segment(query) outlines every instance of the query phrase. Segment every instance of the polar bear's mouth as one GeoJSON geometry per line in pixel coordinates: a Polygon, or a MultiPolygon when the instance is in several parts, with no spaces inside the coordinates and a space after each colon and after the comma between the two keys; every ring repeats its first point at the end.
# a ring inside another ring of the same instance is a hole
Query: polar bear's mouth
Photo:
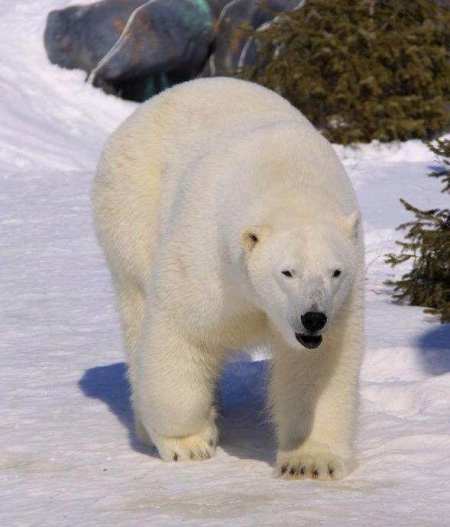
{"type": "Polygon", "coordinates": [[[297,333],[295,335],[298,342],[308,349],[313,349],[319,347],[322,342],[322,336],[320,335],[309,335],[297,333]]]}

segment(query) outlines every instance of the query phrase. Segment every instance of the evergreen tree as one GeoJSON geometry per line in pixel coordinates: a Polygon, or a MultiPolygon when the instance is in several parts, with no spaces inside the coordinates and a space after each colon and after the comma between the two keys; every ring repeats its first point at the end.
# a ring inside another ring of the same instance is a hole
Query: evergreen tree
{"type": "Polygon", "coordinates": [[[259,52],[256,66],[242,71],[241,76],[253,80],[278,92],[298,108],[332,141],[345,144],[355,142],[402,140],[412,138],[431,139],[449,125],[450,73],[450,11],[440,6],[433,0],[308,0],[300,10],[282,15],[266,29],[257,31],[254,35],[259,52]]]}
{"type": "MultiPolygon", "coordinates": [[[[403,200],[401,200],[406,209],[415,215],[415,220],[402,225],[398,228],[407,230],[405,241],[396,243],[402,248],[400,254],[388,254],[386,260],[391,266],[395,266],[408,260],[412,260],[412,269],[399,280],[387,282],[394,287],[394,297],[399,300],[407,300],[411,305],[427,306],[426,312],[440,315],[441,322],[450,322],[450,209],[422,211],[403,200]]],[[[439,168],[434,169],[429,175],[433,177],[441,178],[444,186],[442,192],[450,194],[450,140],[439,140],[436,145],[430,145],[431,150],[440,157],[442,164],[439,168]]]]}

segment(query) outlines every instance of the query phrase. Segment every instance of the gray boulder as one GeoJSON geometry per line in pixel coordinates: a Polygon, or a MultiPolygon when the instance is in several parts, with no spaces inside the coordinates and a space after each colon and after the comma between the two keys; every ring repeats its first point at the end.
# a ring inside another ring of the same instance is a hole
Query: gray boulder
{"type": "Polygon", "coordinates": [[[146,0],[105,0],[93,4],[81,6],[72,6],[64,9],[51,11],[48,16],[44,36],[45,48],[50,62],[69,69],[81,69],[89,73],[95,68],[98,63],[108,52],[119,38],[132,12],[138,7],[144,4],[146,0]]]}
{"type": "MultiPolygon", "coordinates": [[[[65,9],[53,11],[48,15],[44,38],[45,47],[50,61],[62,67],[82,69],[88,73],[91,81],[108,92],[136,100],[143,100],[175,83],[195,77],[202,70],[209,54],[214,35],[214,16],[206,0],[104,0],[87,6],[73,6],[65,9]]],[[[217,12],[225,0],[212,0],[214,8],[217,12]]]]}
{"type": "Polygon", "coordinates": [[[300,8],[305,0],[231,0],[223,9],[216,25],[216,33],[214,50],[201,76],[233,76],[240,67],[254,64],[257,53],[255,44],[249,33],[269,23],[277,16],[284,12],[288,12],[300,8]]]}
{"type": "Polygon", "coordinates": [[[208,3],[213,17],[214,21],[217,22],[221,14],[223,9],[231,0],[207,0],[208,3]]]}
{"type": "Polygon", "coordinates": [[[44,38],[46,51],[51,62],[66,68],[78,68],[88,73],[90,82],[108,92],[135,100],[144,100],[173,84],[199,76],[234,75],[239,67],[255,63],[257,53],[256,45],[249,32],[262,27],[282,12],[294,10],[304,4],[302,0],[103,0],[90,5],[74,6],[52,12],[48,15],[44,38]]]}
{"type": "Polygon", "coordinates": [[[133,11],[124,30],[117,41],[92,72],[93,81],[97,78],[107,81],[119,81],[147,77],[162,73],[174,73],[179,76],[193,77],[198,73],[206,61],[214,36],[211,12],[205,0],[150,0],[133,11]]]}

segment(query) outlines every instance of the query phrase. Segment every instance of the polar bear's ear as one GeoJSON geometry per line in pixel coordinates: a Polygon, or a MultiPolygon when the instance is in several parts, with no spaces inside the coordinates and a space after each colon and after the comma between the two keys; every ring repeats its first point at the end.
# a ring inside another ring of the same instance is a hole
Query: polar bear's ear
{"type": "Polygon", "coordinates": [[[352,239],[356,240],[358,237],[359,228],[360,224],[361,218],[359,211],[354,211],[354,212],[348,215],[345,219],[345,224],[347,231],[350,235],[352,239]]]}
{"type": "Polygon", "coordinates": [[[241,236],[241,240],[244,247],[249,252],[260,242],[262,238],[264,238],[268,231],[268,227],[264,226],[253,226],[255,227],[250,227],[243,232],[241,236]]]}

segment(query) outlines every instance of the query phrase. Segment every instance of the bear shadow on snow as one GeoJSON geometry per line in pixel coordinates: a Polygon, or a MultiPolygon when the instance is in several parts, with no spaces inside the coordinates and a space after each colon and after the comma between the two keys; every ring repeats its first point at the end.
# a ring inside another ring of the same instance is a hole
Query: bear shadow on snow
{"type": "Polygon", "coordinates": [[[434,327],[419,337],[417,342],[423,365],[426,372],[436,376],[450,372],[450,324],[444,324],[437,327],[434,327]]]}
{"type": "MultiPolygon", "coordinates": [[[[218,384],[216,399],[219,413],[218,424],[220,435],[219,447],[230,455],[244,459],[255,459],[272,464],[275,458],[275,440],[268,413],[265,409],[266,399],[267,376],[269,369],[269,360],[252,362],[240,361],[227,363],[218,384]]],[[[126,363],[121,362],[87,369],[79,382],[79,386],[85,396],[103,401],[128,431],[130,444],[134,450],[148,455],[157,456],[156,450],[146,446],[139,442],[135,436],[126,363]]]]}

